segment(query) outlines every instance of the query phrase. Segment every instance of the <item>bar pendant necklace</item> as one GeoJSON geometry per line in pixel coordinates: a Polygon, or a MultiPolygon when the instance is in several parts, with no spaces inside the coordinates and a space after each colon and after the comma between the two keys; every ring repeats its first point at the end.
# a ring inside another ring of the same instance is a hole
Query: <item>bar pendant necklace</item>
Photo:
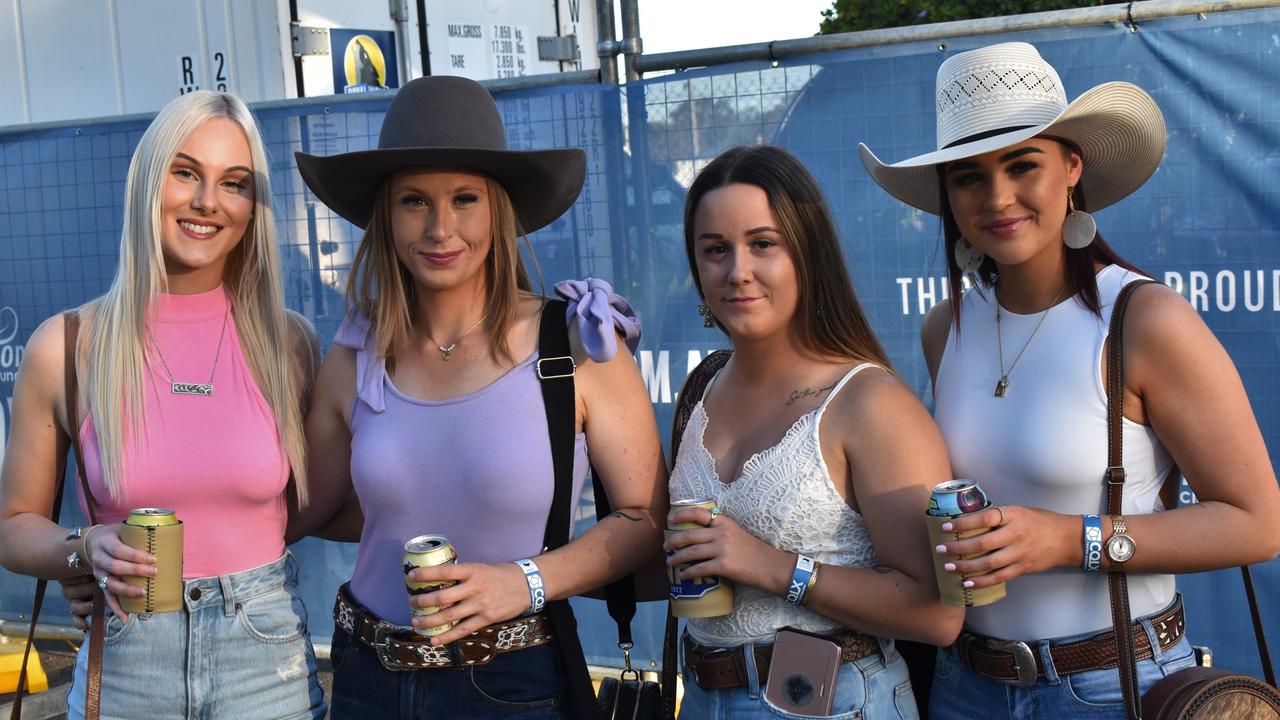
{"type": "Polygon", "coordinates": [[[1057,305],[1065,289],[1065,285],[1060,291],[1048,308],[1043,311],[1038,321],[1016,357],[1006,371],[1004,366],[1002,342],[1000,303],[998,298],[993,294],[997,334],[997,344],[1001,375],[994,387],[994,397],[1001,398],[1006,397],[1010,385],[1009,376],[1029,346],[1050,312],[1057,305]]]}
{"type": "Polygon", "coordinates": [[[172,371],[167,364],[156,340],[153,332],[151,335],[151,339],[157,355],[171,383],[171,393],[177,395],[212,396],[214,391],[214,380],[226,329],[230,304],[224,312],[223,322],[208,383],[203,384],[180,382],[175,379],[172,371]]]}

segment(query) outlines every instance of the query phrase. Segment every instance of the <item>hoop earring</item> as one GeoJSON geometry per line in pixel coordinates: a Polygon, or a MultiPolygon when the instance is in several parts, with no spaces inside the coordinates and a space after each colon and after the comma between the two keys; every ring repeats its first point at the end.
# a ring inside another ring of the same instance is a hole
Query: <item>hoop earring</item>
{"type": "Polygon", "coordinates": [[[711,328],[715,326],[714,316],[708,304],[704,302],[698,305],[697,310],[698,314],[703,318],[703,328],[711,328]]]}
{"type": "Polygon", "coordinates": [[[1068,212],[1063,224],[1063,241],[1066,247],[1077,250],[1085,248],[1092,243],[1097,233],[1096,222],[1090,214],[1082,210],[1077,211],[1074,206],[1073,198],[1074,186],[1068,186],[1068,212]]]}
{"type": "Polygon", "coordinates": [[[953,253],[956,264],[962,273],[976,273],[981,267],[986,257],[984,252],[976,248],[966,239],[962,237],[956,242],[953,253]]]}

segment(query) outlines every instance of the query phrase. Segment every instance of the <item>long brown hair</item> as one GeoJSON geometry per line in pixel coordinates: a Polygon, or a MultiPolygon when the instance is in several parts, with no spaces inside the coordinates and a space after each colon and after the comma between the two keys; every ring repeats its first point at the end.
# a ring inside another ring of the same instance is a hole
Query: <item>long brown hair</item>
{"type": "MultiPolygon", "coordinates": [[[[1064,278],[1068,294],[1074,295],[1083,306],[1101,318],[1101,307],[1096,279],[1096,265],[1115,265],[1145,275],[1144,271],[1123,258],[1104,240],[1100,232],[1096,232],[1092,243],[1080,250],[1065,246],[1064,278]]],[[[959,331],[963,275],[955,259],[955,247],[962,236],[951,209],[946,182],[946,164],[937,165],[944,249],[947,264],[949,296],[952,300],[951,306],[953,326],[959,331]]],[[[993,288],[998,275],[997,267],[991,256],[986,256],[978,270],[973,275],[975,289],[993,288]]],[[[1076,182],[1072,196],[1076,211],[1087,211],[1088,206],[1083,182],[1076,182]]],[[[1068,151],[1083,158],[1082,151],[1073,145],[1053,137],[1068,151]]]]}
{"type": "Polygon", "coordinates": [[[700,298],[702,293],[694,246],[694,220],[701,200],[711,190],[737,183],[758,187],[765,192],[770,209],[780,224],[782,240],[796,267],[799,297],[795,318],[798,338],[804,348],[818,355],[871,361],[890,369],[888,357],[870,326],[849,278],[835,223],[817,182],[799,160],[783,149],[772,146],[744,146],[730,149],[719,155],[698,174],[688,191],[684,212],[684,230],[687,260],[700,298]]]}
{"type": "MultiPolygon", "coordinates": [[[[378,354],[391,359],[397,349],[405,347],[412,337],[414,326],[414,304],[416,293],[413,278],[400,262],[395,251],[391,220],[391,175],[382,181],[375,197],[373,215],[356,251],[346,292],[347,303],[368,318],[377,341],[378,354]]],[[[519,250],[518,240],[522,239],[528,244],[508,195],[502,185],[485,176],[490,209],[492,244],[484,263],[485,283],[484,316],[490,351],[495,360],[512,360],[507,335],[516,318],[521,293],[532,292],[529,275],[519,250]]]]}

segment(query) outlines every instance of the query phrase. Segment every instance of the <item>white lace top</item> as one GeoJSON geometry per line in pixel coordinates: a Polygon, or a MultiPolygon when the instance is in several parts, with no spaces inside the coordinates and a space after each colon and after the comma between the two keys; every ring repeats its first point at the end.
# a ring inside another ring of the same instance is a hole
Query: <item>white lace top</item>
{"type": "MultiPolygon", "coordinates": [[[[714,499],[721,511],[756,537],[789,552],[803,553],[825,564],[849,567],[874,567],[879,563],[863,518],[837,492],[821,452],[819,426],[826,407],[851,377],[874,364],[864,363],[852,368],[835,386],[821,406],[797,419],[778,443],[750,457],[743,465],[740,477],[727,485],[719,480],[714,459],[703,444],[708,417],[702,401],[697,402],[685,428],[670,481],[672,499],[714,499]]],[[[769,639],[781,628],[788,627],[826,634],[839,629],[839,624],[804,608],[791,605],[782,598],[750,586],[734,585],[734,609],[728,616],[689,619],[688,630],[697,643],[723,647],[769,639]]],[[[705,390],[710,393],[715,377],[705,390]]]]}

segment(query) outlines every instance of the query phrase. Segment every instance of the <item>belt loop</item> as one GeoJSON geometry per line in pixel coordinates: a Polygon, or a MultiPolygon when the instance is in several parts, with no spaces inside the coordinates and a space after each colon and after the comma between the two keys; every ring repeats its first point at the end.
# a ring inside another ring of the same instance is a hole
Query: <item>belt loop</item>
{"type": "Polygon", "coordinates": [[[221,588],[224,604],[224,612],[227,617],[232,617],[235,613],[236,608],[235,595],[230,576],[223,575],[218,578],[221,588]]]}
{"type": "Polygon", "coordinates": [[[893,639],[877,635],[875,638],[880,650],[880,666],[887,667],[897,660],[897,655],[896,646],[893,639]]]}
{"type": "Polygon", "coordinates": [[[741,656],[743,660],[745,673],[748,685],[747,688],[749,698],[754,701],[760,699],[761,679],[759,676],[756,660],[756,642],[749,642],[741,646],[741,656]]]}
{"type": "Polygon", "coordinates": [[[1141,629],[1146,633],[1152,652],[1152,658],[1158,665],[1163,659],[1163,650],[1160,643],[1152,621],[1151,616],[1146,616],[1140,619],[1141,629]]]}
{"type": "Polygon", "coordinates": [[[1051,647],[1050,641],[1046,640],[1036,641],[1036,650],[1040,657],[1044,670],[1045,681],[1051,686],[1057,686],[1062,682],[1052,658],[1051,647]]]}

